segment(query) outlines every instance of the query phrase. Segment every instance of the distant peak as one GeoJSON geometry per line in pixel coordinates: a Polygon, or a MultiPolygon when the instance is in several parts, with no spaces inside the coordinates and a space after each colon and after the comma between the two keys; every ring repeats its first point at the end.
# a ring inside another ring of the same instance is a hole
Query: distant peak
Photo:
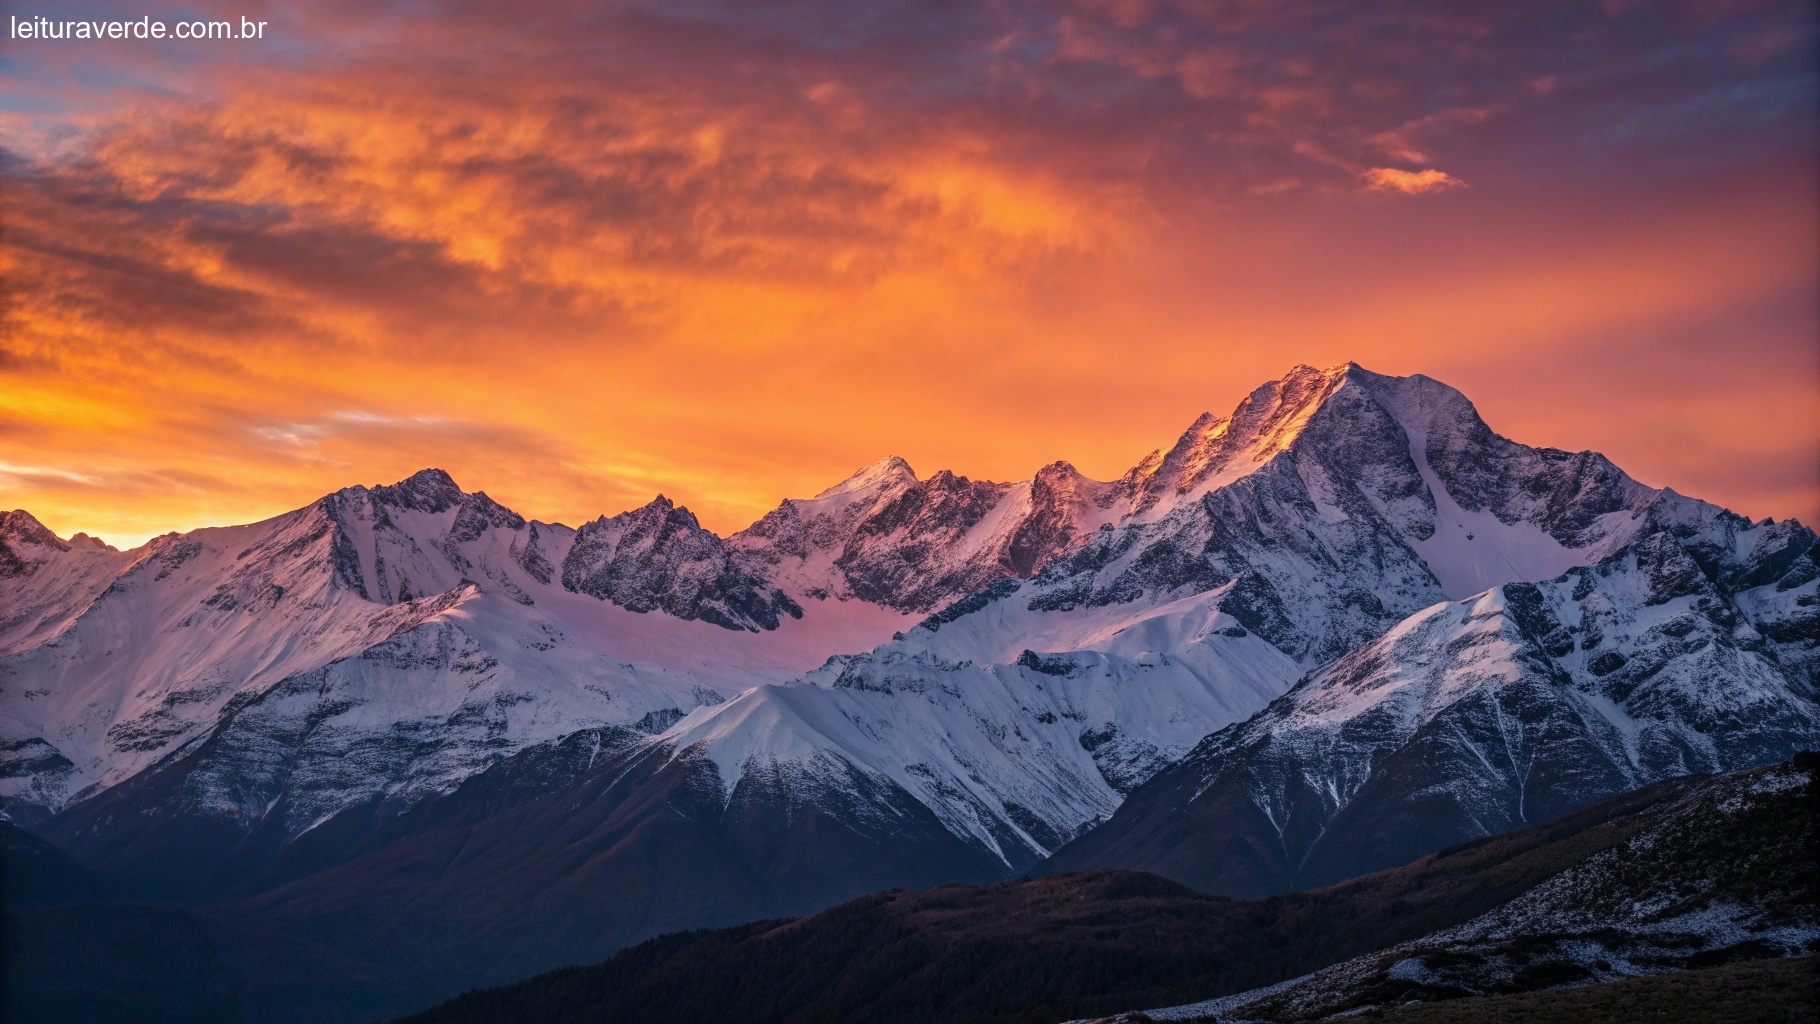
{"type": "Polygon", "coordinates": [[[817,499],[880,490],[899,485],[915,485],[919,480],[907,461],[900,456],[892,455],[877,461],[855,472],[845,480],[818,494],[817,499]]]}
{"type": "Polygon", "coordinates": [[[465,494],[446,471],[434,467],[419,471],[393,485],[375,487],[372,492],[376,500],[395,506],[434,513],[444,511],[460,502],[465,494]]]}
{"type": "Polygon", "coordinates": [[[1321,368],[1302,363],[1294,366],[1278,380],[1270,382],[1258,390],[1273,389],[1280,392],[1305,391],[1312,385],[1317,388],[1326,384],[1355,384],[1369,389],[1394,388],[1406,386],[1437,386],[1450,390],[1446,385],[1420,374],[1400,376],[1376,372],[1351,360],[1321,368]]]}
{"type": "Polygon", "coordinates": [[[659,493],[652,500],[641,506],[621,512],[610,517],[603,514],[593,521],[584,525],[582,531],[590,533],[609,528],[618,529],[647,529],[658,523],[679,523],[690,529],[699,529],[699,523],[687,508],[676,504],[664,494],[659,493]]]}
{"type": "Polygon", "coordinates": [[[47,529],[30,513],[22,509],[18,509],[0,514],[0,534],[7,535],[24,532],[34,532],[47,529]]]}
{"type": "Polygon", "coordinates": [[[623,517],[643,521],[661,518],[665,520],[682,524],[688,528],[699,529],[699,522],[688,508],[676,504],[664,494],[659,493],[647,504],[623,514],[623,517]]]}
{"type": "Polygon", "coordinates": [[[28,512],[22,509],[0,513],[0,538],[21,540],[41,545],[62,548],[67,548],[66,544],[28,512]]]}
{"type": "MultiPolygon", "coordinates": [[[[1349,382],[1371,389],[1382,389],[1417,388],[1458,394],[1457,389],[1424,374],[1416,373],[1402,376],[1374,371],[1355,362],[1350,361],[1318,372],[1321,376],[1331,379],[1345,378],[1349,382]]],[[[1298,370],[1308,368],[1298,366],[1298,370]]]]}
{"type": "Polygon", "coordinates": [[[1313,411],[1344,390],[1356,388],[1371,396],[1380,406],[1395,413],[1417,408],[1435,409],[1443,407],[1471,408],[1471,402],[1456,388],[1422,374],[1399,376],[1375,372],[1351,361],[1320,369],[1303,364],[1293,367],[1281,379],[1267,383],[1254,391],[1234,413],[1232,419],[1240,420],[1248,410],[1260,410],[1268,406],[1281,410],[1313,411]]]}
{"type": "Polygon", "coordinates": [[[1398,376],[1377,373],[1350,363],[1345,384],[1361,389],[1407,429],[1425,433],[1429,422],[1438,416],[1449,422],[1478,421],[1476,408],[1467,396],[1451,385],[1422,374],[1398,376]]]}
{"type": "Polygon", "coordinates": [[[900,456],[890,455],[860,470],[854,477],[907,477],[912,480],[918,479],[916,473],[907,461],[900,456]]]}
{"type": "Polygon", "coordinates": [[[431,488],[459,491],[459,487],[448,472],[439,468],[426,468],[415,473],[394,485],[398,487],[431,488]]]}
{"type": "Polygon", "coordinates": [[[1348,361],[1324,367],[1318,367],[1308,364],[1297,364],[1289,369],[1279,380],[1270,383],[1283,386],[1293,381],[1303,381],[1313,379],[1330,381],[1345,377],[1354,372],[1364,370],[1356,362],[1348,361]]]}

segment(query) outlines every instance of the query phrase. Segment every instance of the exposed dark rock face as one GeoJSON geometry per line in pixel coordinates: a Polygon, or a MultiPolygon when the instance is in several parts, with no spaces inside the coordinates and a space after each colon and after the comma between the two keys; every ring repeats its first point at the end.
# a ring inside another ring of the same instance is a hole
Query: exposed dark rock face
{"type": "Polygon", "coordinates": [[[722,540],[700,526],[692,514],[661,496],[640,509],[585,524],[577,533],[562,566],[562,583],[567,589],[614,602],[636,612],[662,611],[682,619],[700,619],[730,629],[777,629],[782,615],[800,619],[802,610],[790,597],[737,568],[722,540]]]}
{"type": "Polygon", "coordinates": [[[944,564],[944,547],[977,524],[1002,499],[1007,485],[972,481],[943,470],[919,485],[889,498],[856,526],[853,536],[835,560],[856,597],[876,603],[921,607],[978,589],[997,575],[995,566],[968,563],[944,564]]]}
{"type": "Polygon", "coordinates": [[[439,469],[425,469],[395,484],[371,488],[370,493],[375,504],[396,509],[437,514],[461,504],[467,496],[447,472],[439,469]]]}
{"type": "Polygon", "coordinates": [[[1001,563],[1013,578],[1029,578],[1078,545],[1082,537],[1081,513],[1091,508],[1106,509],[1114,503],[1116,492],[1083,476],[1068,462],[1055,462],[1041,469],[1033,479],[1030,492],[1030,513],[1017,527],[1001,558],[1001,563]]]}

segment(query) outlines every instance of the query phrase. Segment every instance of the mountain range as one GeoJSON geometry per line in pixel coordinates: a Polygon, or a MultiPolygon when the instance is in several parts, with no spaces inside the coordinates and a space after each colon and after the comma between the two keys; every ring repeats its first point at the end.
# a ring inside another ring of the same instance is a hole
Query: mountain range
{"type": "Polygon", "coordinates": [[[1215,895],[1255,897],[1333,883],[1677,776],[1766,764],[1820,743],[1820,551],[1806,526],[1745,517],[1632,479],[1599,454],[1527,447],[1492,432],[1463,394],[1426,376],[1390,377],[1350,365],[1295,369],[1104,483],[1057,462],[1014,484],[978,481],[885,459],[724,539],[667,499],[574,528],[529,519],[431,469],[389,486],[348,488],[265,522],[166,535],[125,553],[87,537],[58,538],[23,510],[0,516],[0,795],[5,815],[127,894],[202,908],[455,990],[591,959],[665,931],[808,913],[872,891],[1097,868],[1144,869],[1215,895]]]}

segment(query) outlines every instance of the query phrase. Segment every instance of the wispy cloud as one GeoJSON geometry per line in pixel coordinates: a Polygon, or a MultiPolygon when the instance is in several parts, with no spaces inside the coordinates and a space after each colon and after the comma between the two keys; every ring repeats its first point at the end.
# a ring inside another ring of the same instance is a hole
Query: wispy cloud
{"type": "Polygon", "coordinates": [[[8,462],[0,462],[0,476],[13,478],[14,484],[27,484],[39,481],[93,485],[100,483],[99,478],[55,467],[45,466],[19,465],[8,462]]]}

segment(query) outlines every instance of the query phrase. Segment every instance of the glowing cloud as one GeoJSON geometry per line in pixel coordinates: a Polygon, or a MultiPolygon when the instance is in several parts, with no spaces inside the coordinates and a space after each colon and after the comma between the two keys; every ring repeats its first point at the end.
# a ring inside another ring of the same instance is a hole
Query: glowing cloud
{"type": "Polygon", "coordinates": [[[1368,169],[1361,174],[1370,189],[1412,195],[1421,195],[1456,188],[1466,187],[1464,182],[1438,169],[1426,169],[1418,171],[1410,171],[1393,168],[1376,167],[1368,169]]]}

